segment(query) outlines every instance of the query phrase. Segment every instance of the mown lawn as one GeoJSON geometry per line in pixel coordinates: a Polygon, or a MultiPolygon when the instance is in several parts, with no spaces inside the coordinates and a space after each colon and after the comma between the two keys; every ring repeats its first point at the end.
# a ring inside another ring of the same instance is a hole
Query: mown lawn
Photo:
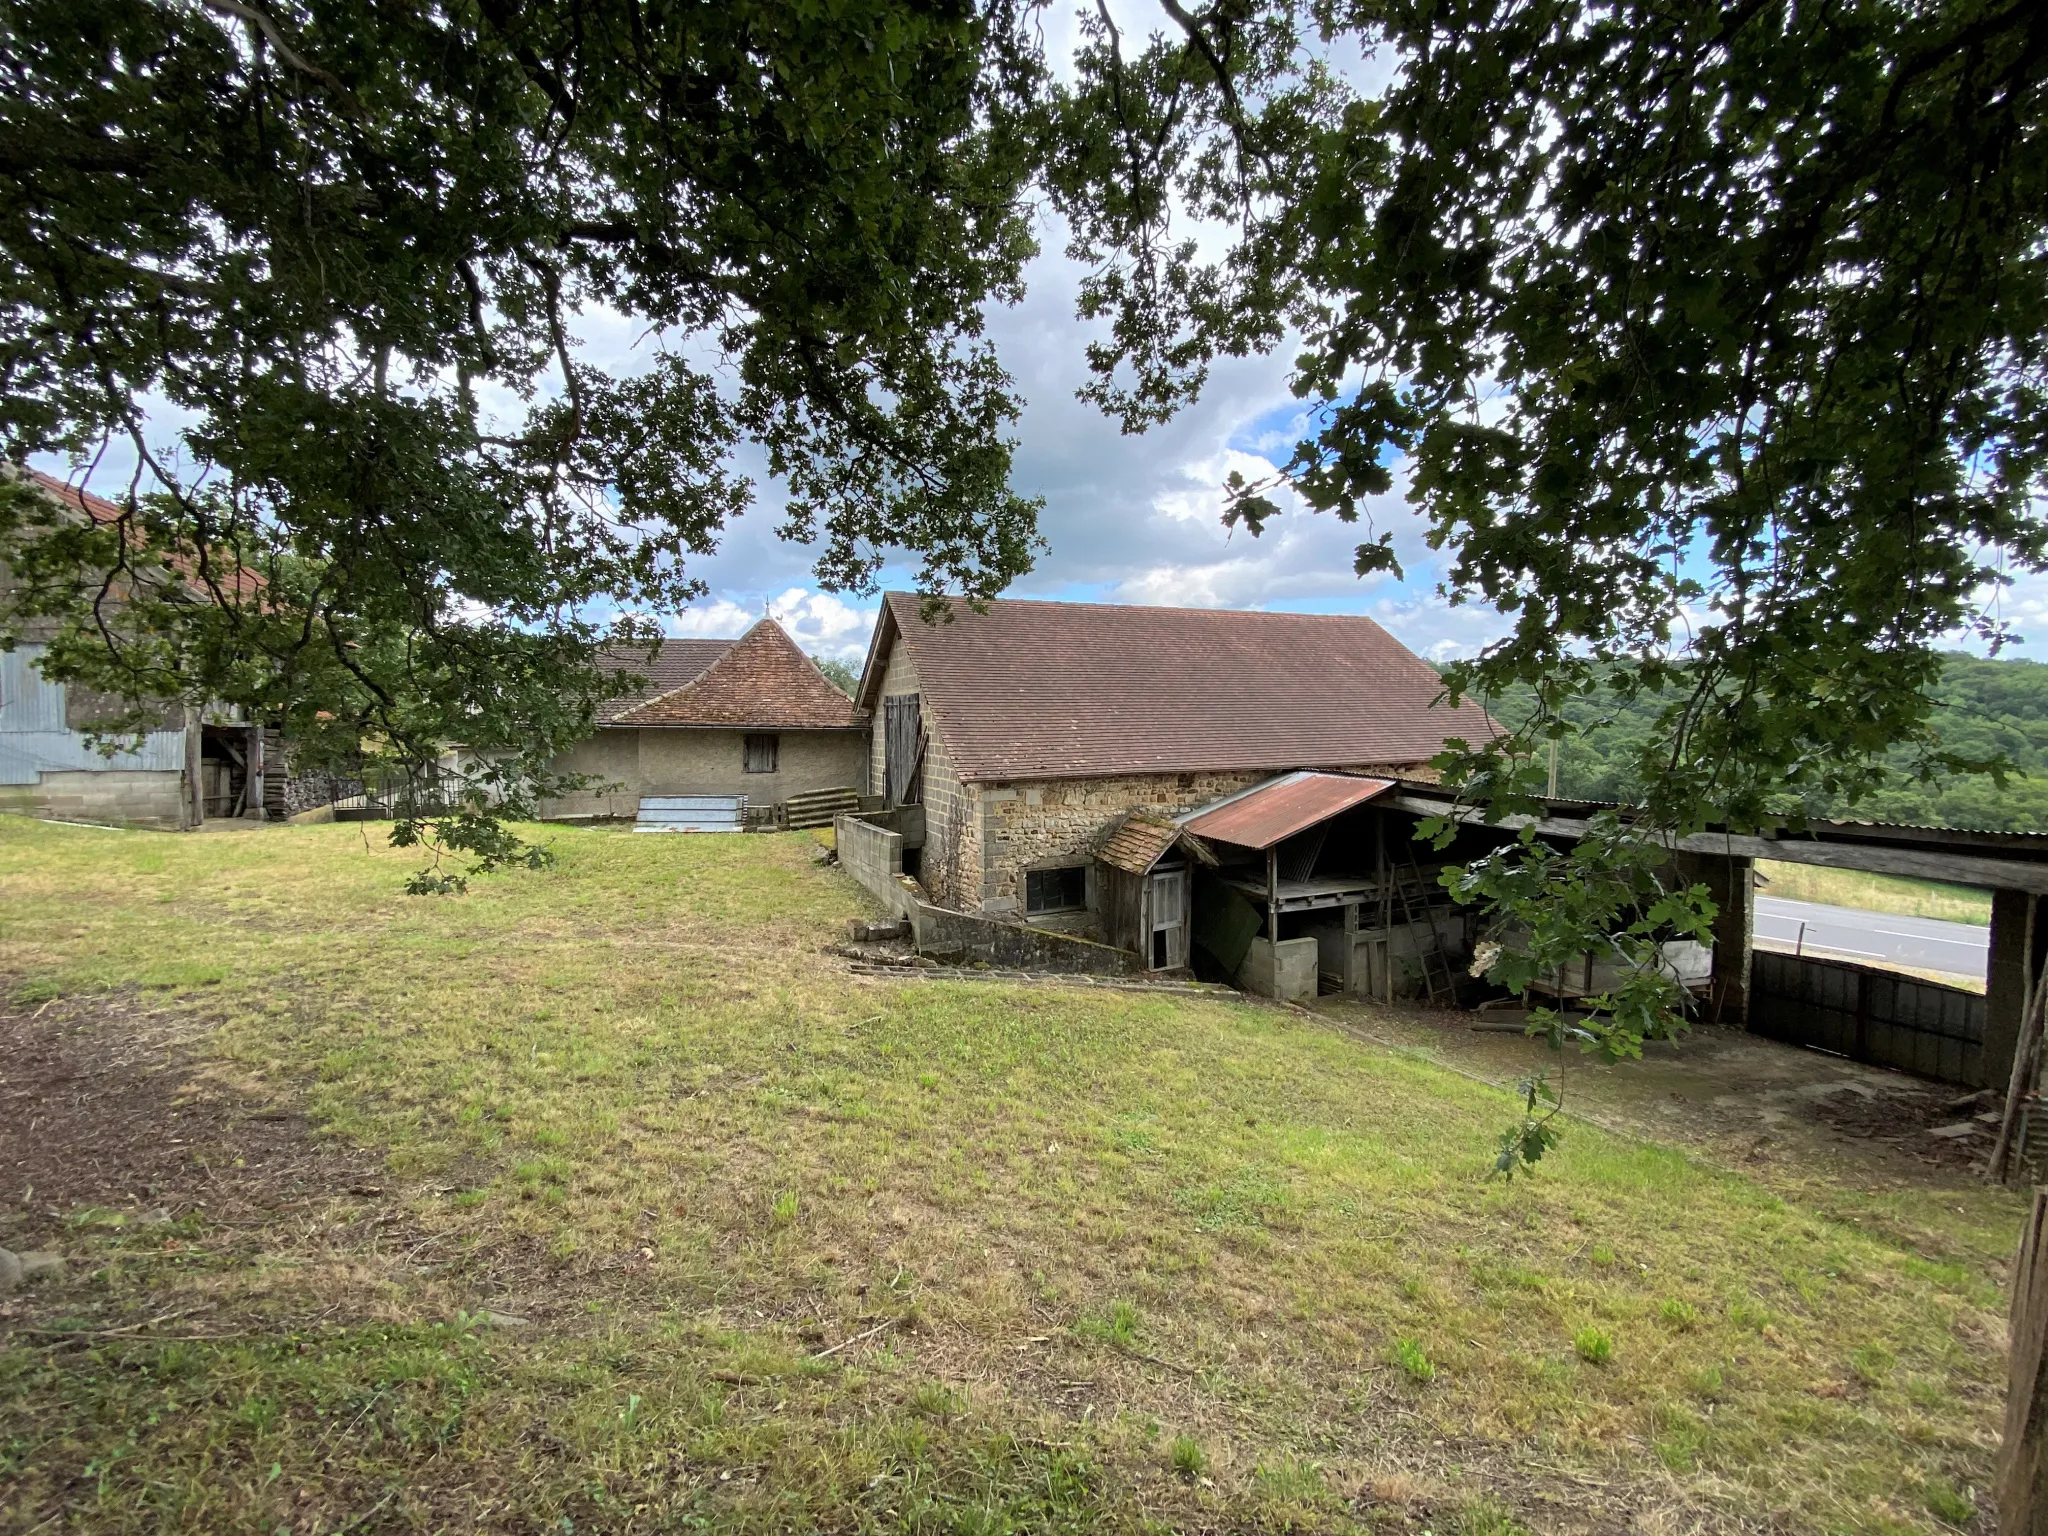
{"type": "Polygon", "coordinates": [[[60,1531],[1270,1530],[1906,1532],[1966,1526],[1990,1473],[2003,1394],[2002,1262],[2019,1217],[2011,1196],[1957,1187],[1953,1223],[1884,1232],[1671,1151],[1577,1126],[1535,1179],[1507,1186],[1484,1176],[1509,1104],[1499,1092],[1302,1015],[1258,1005],[1073,989],[855,978],[829,949],[861,898],[803,836],[689,839],[548,828],[559,867],[480,881],[461,899],[400,895],[407,860],[364,827],[276,828],[186,836],[105,832],[0,818],[0,968],[17,1028],[134,1041],[169,1023],[194,1041],[167,1051],[195,1117],[275,1132],[281,1113],[379,1182],[321,1185],[315,1162],[255,1227],[222,1216],[237,1171],[167,1143],[166,1210],[52,1209],[0,1173],[0,1245],[63,1247],[70,1277],[0,1306],[0,1529],[60,1531]]]}
{"type": "Polygon", "coordinates": [[[1757,870],[1767,881],[1761,893],[1784,899],[1986,926],[1991,922],[1991,894],[1987,890],[1918,879],[1776,861],[1758,861],[1757,870]]]}

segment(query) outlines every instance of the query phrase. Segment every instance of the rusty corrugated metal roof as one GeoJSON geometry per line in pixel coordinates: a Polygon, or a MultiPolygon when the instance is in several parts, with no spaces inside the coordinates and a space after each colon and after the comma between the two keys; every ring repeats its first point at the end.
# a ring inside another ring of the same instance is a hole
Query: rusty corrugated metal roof
{"type": "Polygon", "coordinates": [[[1394,780],[1298,771],[1185,815],[1179,822],[1182,829],[1205,838],[1254,849],[1265,849],[1292,835],[1394,788],[1394,780]]]}

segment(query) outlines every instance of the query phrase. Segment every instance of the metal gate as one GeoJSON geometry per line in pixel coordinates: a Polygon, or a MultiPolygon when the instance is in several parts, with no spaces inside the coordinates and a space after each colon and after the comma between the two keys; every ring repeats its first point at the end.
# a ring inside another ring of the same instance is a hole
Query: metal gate
{"type": "Polygon", "coordinates": [[[1983,1046],[1987,1017],[1986,997],[1962,989],[1848,962],[1757,951],[1752,956],[1749,1030],[1764,1036],[1935,1079],[1983,1087],[1983,1046]]]}

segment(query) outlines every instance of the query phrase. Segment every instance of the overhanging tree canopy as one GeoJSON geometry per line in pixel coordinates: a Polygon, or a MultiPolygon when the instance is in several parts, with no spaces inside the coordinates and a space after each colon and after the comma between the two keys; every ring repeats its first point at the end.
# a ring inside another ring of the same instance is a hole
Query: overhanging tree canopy
{"type": "Polygon", "coordinates": [[[1009,491],[1009,384],[980,334],[983,305],[1013,292],[1031,245],[1019,198],[1030,165],[1016,119],[1035,70],[1008,6],[564,3],[560,5],[257,4],[255,0],[17,0],[0,9],[0,429],[10,458],[60,449],[89,461],[114,442],[143,460],[119,530],[50,529],[44,503],[10,496],[21,613],[68,623],[46,665],[133,694],[204,696],[345,717],[390,748],[425,754],[447,740],[546,754],[589,720],[593,605],[670,609],[698,593],[687,565],[750,500],[729,454],[752,440],[790,491],[785,527],[819,543],[822,576],[858,586],[890,545],[917,552],[925,585],[989,594],[1029,566],[1036,508],[1009,491]],[[263,599],[95,622],[96,574],[156,549],[205,568],[250,565],[271,577],[263,599]],[[580,309],[605,304],[654,337],[653,363],[626,374],[590,361],[573,341],[580,309]],[[154,453],[144,414],[184,426],[176,458],[154,453]],[[140,645],[140,629],[176,618],[175,643],[140,645]]]}
{"type": "MultiPolygon", "coordinates": [[[[1929,721],[1942,635],[2006,636],[1987,595],[2008,572],[2043,567],[2048,315],[2048,8],[2003,0],[1645,5],[1574,0],[1216,3],[1196,13],[1165,0],[1157,27],[1134,39],[1098,6],[1075,83],[1058,91],[1050,182],[1094,271],[1085,304],[1114,328],[1094,354],[1097,398],[1139,430],[1191,397],[1211,360],[1300,339],[1295,381],[1315,426],[1269,483],[1234,483],[1230,518],[1258,531],[1284,482],[1312,508],[1355,520],[1404,473],[1456,601],[1490,603],[1513,618],[1510,636],[1447,674],[1454,690],[1534,692],[1526,726],[1450,765],[1494,814],[1533,810],[1544,737],[1566,730],[1565,701],[1593,692],[1665,703],[1630,772],[1645,801],[1565,858],[1533,842],[1467,871],[1461,889],[1524,921],[1533,938],[1503,950],[1496,974],[1516,982],[1589,949],[1618,950],[1637,978],[1609,1000],[1600,1044],[1619,1053],[1670,1021],[1670,993],[1651,963],[1661,933],[1699,931],[1705,908],[1658,875],[1666,835],[1717,822],[1752,828],[1817,796],[1854,803],[1902,747],[1927,774],[1995,768],[1947,749],[1929,721]],[[1331,43],[1361,49],[1386,88],[1361,91],[1324,62],[1331,43]]],[[[1394,565],[1390,534],[1360,544],[1361,574],[1394,565]]]]}
{"type": "MultiPolygon", "coordinates": [[[[1029,563],[1032,509],[1006,489],[1009,388],[977,334],[982,305],[1015,291],[1033,182],[1049,191],[1094,269],[1084,304],[1113,327],[1092,353],[1099,399],[1137,430],[1184,403],[1216,355],[1290,344],[1316,426],[1276,478],[1343,518],[1404,479],[1449,560],[1448,593],[1510,612],[1513,635],[1450,677],[1464,691],[1531,686],[1539,705],[1522,733],[1458,764],[1472,793],[1503,812],[1527,805],[1531,742],[1563,726],[1563,700],[1595,687],[1670,700],[1638,766],[1648,803],[1590,866],[1495,865],[1471,889],[1525,909],[1578,881],[1553,948],[1656,906],[1644,832],[1766,820],[1811,794],[1854,798],[1903,743],[1933,772],[1970,768],[1928,729],[1938,636],[2003,633],[1984,586],[2042,561],[2046,13],[1999,0],[1674,6],[1165,0],[1127,35],[1098,4],[1068,83],[1054,86],[1027,16],[1002,4],[401,6],[232,0],[6,5],[0,132],[0,370],[11,453],[131,435],[148,391],[195,417],[152,538],[289,555],[302,591],[272,632],[238,617],[173,657],[210,688],[232,655],[279,698],[302,697],[296,658],[319,646],[365,723],[421,698],[413,734],[544,717],[538,695],[594,638],[578,616],[595,599],[662,607],[692,592],[682,557],[708,547],[747,494],[725,452],[752,437],[792,489],[791,532],[820,535],[825,579],[859,586],[885,542],[920,552],[927,586],[994,592],[1029,563]],[[578,305],[598,300],[673,339],[651,373],[610,377],[566,342],[578,305]]],[[[1255,529],[1279,510],[1271,485],[1238,485],[1231,516],[1255,529]]],[[[1617,1016],[1653,1024],[1662,996],[1649,979],[1617,1016]]],[[[1392,562],[1384,529],[1359,547],[1361,572],[1392,562]]]]}

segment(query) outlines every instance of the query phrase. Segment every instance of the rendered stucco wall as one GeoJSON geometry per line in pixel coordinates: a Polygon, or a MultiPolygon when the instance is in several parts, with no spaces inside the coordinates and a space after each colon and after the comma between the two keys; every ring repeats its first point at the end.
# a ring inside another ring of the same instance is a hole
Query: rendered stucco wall
{"type": "Polygon", "coordinates": [[[692,727],[603,729],[554,762],[558,772],[589,774],[616,788],[585,791],[545,804],[545,815],[634,815],[641,797],[684,794],[745,795],[752,805],[777,805],[792,795],[822,789],[861,786],[867,739],[865,731],[780,731],[777,772],[748,774],[743,769],[743,731],[692,727]]]}

